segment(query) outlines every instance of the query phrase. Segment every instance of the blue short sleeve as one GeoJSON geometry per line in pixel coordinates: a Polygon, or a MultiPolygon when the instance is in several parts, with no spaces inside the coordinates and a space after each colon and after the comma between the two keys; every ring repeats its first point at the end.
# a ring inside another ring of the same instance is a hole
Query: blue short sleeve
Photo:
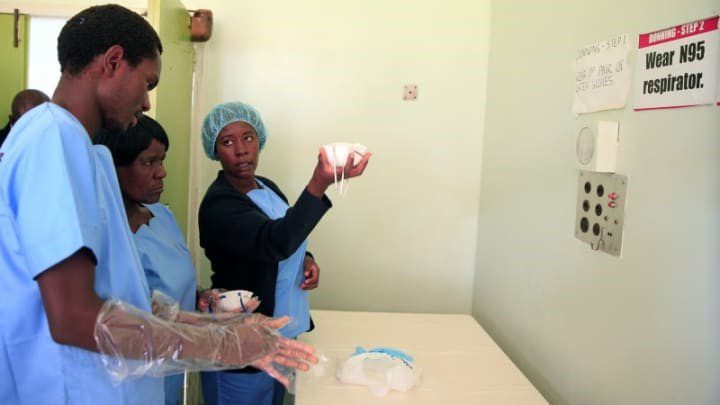
{"type": "Polygon", "coordinates": [[[179,302],[182,310],[191,311],[195,310],[196,300],[196,273],[184,238],[170,210],[162,204],[158,203],[146,206],[154,214],[148,225],[141,226],[135,234],[135,243],[151,290],[159,290],[179,302]]]}
{"type": "Polygon", "coordinates": [[[93,146],[85,129],[70,112],[55,104],[46,103],[23,115],[0,150],[0,283],[4,288],[5,305],[0,309],[0,403],[95,403],[99,401],[110,404],[163,403],[162,378],[144,377],[114,385],[104,369],[97,353],[56,343],[52,339],[39,285],[34,279],[48,269],[84,247],[92,251],[97,261],[94,272],[94,291],[102,299],[116,298],[145,311],[150,311],[149,291],[130,232],[111,156],[105,147],[93,146]]]}
{"type": "Polygon", "coordinates": [[[97,254],[102,221],[99,217],[96,185],[93,177],[87,174],[94,172],[94,161],[89,138],[81,124],[71,116],[67,116],[46,104],[30,112],[34,117],[22,121],[23,128],[17,128],[20,133],[8,140],[11,144],[4,148],[0,170],[14,171],[13,175],[2,177],[10,184],[2,184],[4,195],[12,214],[21,251],[33,253],[25,255],[26,265],[32,279],[85,246],[97,254]],[[32,147],[22,145],[29,142],[32,147]]]}

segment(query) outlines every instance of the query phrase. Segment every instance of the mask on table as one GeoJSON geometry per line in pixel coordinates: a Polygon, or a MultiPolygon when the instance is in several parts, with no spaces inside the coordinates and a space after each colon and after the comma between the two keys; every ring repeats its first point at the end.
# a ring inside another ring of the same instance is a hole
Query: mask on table
{"type": "Polygon", "coordinates": [[[392,389],[405,393],[419,383],[421,371],[415,364],[412,357],[396,349],[386,348],[377,348],[367,351],[359,346],[355,352],[345,360],[339,363],[336,370],[336,376],[341,383],[347,384],[368,385],[375,396],[384,396],[392,389]]]}

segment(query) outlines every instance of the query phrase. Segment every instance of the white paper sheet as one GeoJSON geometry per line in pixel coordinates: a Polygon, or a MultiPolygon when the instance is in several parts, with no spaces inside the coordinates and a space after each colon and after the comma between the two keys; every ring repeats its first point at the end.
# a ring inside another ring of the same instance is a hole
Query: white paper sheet
{"type": "Polygon", "coordinates": [[[630,38],[628,34],[623,34],[578,49],[573,66],[575,78],[575,95],[572,110],[574,114],[579,114],[605,110],[622,108],[625,106],[630,84],[630,76],[631,72],[628,63],[628,56],[630,48],[630,38]]]}

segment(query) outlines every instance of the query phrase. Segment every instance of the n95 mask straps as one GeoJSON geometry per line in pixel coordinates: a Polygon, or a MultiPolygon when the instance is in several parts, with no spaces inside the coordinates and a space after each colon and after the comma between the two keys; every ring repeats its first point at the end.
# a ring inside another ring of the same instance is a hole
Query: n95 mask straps
{"type": "Polygon", "coordinates": [[[367,152],[367,147],[358,143],[353,144],[347,143],[332,143],[323,146],[329,163],[336,168],[334,175],[334,180],[335,186],[341,196],[344,196],[347,192],[349,180],[345,180],[345,173],[344,168],[350,158],[352,159],[352,165],[357,166],[367,152]],[[337,168],[342,168],[340,175],[339,182],[338,177],[337,168]]]}

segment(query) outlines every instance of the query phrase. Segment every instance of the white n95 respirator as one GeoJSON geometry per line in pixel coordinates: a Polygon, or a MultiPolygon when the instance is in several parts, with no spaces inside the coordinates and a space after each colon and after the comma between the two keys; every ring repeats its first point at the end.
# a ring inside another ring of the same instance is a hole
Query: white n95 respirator
{"type": "MultiPolygon", "coordinates": [[[[328,162],[335,167],[344,168],[349,158],[353,158],[353,166],[358,165],[367,151],[367,147],[358,143],[353,144],[347,143],[332,143],[323,146],[328,162]]],[[[336,170],[334,173],[334,181],[340,195],[344,195],[347,191],[347,182],[344,177],[344,169],[340,176],[340,180],[338,183],[338,175],[336,170]]]]}
{"type": "Polygon", "coordinates": [[[413,358],[400,350],[391,348],[377,348],[368,350],[358,347],[355,352],[346,359],[338,363],[336,371],[336,377],[343,384],[365,385],[370,387],[372,393],[377,396],[384,396],[391,390],[407,392],[419,383],[422,371],[415,365],[413,358]]]}

